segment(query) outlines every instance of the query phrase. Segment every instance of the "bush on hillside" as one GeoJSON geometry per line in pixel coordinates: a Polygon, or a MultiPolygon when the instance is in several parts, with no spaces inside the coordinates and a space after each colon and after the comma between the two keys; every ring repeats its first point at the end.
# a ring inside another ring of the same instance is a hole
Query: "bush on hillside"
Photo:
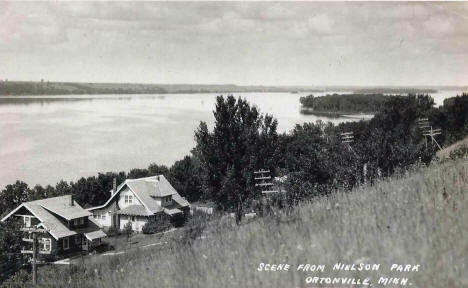
{"type": "Polygon", "coordinates": [[[172,226],[169,218],[167,217],[153,217],[143,226],[142,231],[145,234],[150,234],[159,233],[167,230],[171,228],[172,226]]]}
{"type": "Polygon", "coordinates": [[[117,236],[121,234],[122,233],[120,229],[116,227],[110,227],[107,231],[107,235],[108,237],[117,236]]]}
{"type": "Polygon", "coordinates": [[[459,159],[463,159],[466,157],[468,157],[468,146],[464,145],[450,152],[449,157],[450,159],[454,160],[459,159]]]}
{"type": "Polygon", "coordinates": [[[188,219],[183,231],[184,231],[183,236],[182,234],[181,242],[185,244],[188,243],[188,244],[192,243],[196,239],[201,237],[208,223],[213,217],[213,216],[201,211],[194,210],[193,214],[188,219]]]}

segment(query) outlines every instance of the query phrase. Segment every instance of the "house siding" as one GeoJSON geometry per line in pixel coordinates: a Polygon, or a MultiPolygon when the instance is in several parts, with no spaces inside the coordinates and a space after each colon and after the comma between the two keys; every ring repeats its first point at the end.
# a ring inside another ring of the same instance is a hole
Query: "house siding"
{"type": "Polygon", "coordinates": [[[93,216],[89,217],[93,217],[96,222],[102,227],[110,227],[112,224],[112,210],[113,212],[115,207],[115,203],[116,202],[112,203],[106,207],[99,209],[92,210],[93,216]],[[105,219],[102,219],[101,215],[105,215],[105,219]],[[100,216],[96,218],[96,215],[100,216]]]}

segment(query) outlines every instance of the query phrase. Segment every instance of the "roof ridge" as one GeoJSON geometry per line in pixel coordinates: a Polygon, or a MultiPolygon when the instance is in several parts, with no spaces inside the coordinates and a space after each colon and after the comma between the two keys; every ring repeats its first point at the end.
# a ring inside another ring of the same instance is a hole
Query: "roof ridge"
{"type": "Polygon", "coordinates": [[[65,197],[67,198],[71,196],[73,194],[68,194],[64,195],[58,196],[46,198],[33,200],[32,201],[22,202],[25,203],[29,203],[42,202],[46,202],[46,200],[51,200],[61,198],[65,198],[65,197]]]}
{"type": "Polygon", "coordinates": [[[161,177],[161,176],[165,178],[163,174],[159,174],[157,175],[144,177],[132,179],[126,179],[125,182],[129,181],[133,181],[132,182],[134,181],[143,180],[154,178],[158,178],[161,177]]]}

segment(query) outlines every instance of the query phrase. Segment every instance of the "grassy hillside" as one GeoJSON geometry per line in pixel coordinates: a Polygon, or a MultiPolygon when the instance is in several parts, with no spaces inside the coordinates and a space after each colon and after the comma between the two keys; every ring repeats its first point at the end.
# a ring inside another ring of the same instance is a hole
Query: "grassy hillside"
{"type": "Polygon", "coordinates": [[[206,236],[196,240],[190,245],[175,241],[168,248],[139,251],[130,256],[97,257],[91,262],[85,262],[80,267],[62,268],[49,267],[40,270],[40,282],[43,287],[321,287],[305,283],[306,276],[332,277],[336,276],[367,277],[375,284],[381,276],[407,277],[414,287],[468,287],[468,280],[466,256],[468,251],[468,199],[468,161],[464,160],[451,161],[424,168],[419,168],[380,182],[372,187],[362,187],[347,193],[338,193],[328,198],[322,198],[295,208],[291,213],[257,219],[238,228],[231,219],[224,218],[212,221],[204,232],[206,236]],[[371,263],[382,264],[378,272],[334,272],[330,270],[336,262],[349,263],[371,263]],[[292,272],[257,272],[257,266],[261,263],[288,263],[292,265],[292,272]],[[390,272],[389,268],[392,263],[405,264],[421,264],[419,272],[390,272]],[[325,272],[298,272],[296,266],[303,263],[326,265],[325,272]]]}
{"type": "Polygon", "coordinates": [[[468,151],[468,136],[463,139],[464,140],[459,141],[448,147],[438,152],[437,153],[437,158],[438,156],[441,160],[445,159],[448,159],[452,157],[456,157],[456,155],[463,151],[468,151]]]}

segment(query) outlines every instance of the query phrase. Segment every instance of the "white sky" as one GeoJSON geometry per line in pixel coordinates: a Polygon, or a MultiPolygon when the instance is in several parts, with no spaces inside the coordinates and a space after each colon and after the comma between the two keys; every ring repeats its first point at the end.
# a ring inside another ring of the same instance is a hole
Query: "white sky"
{"type": "Polygon", "coordinates": [[[249,2],[223,3],[210,2],[196,3],[88,2],[60,3],[54,1],[37,3],[0,2],[0,79],[21,80],[35,80],[97,82],[184,83],[288,85],[468,85],[468,3],[420,3],[366,3],[347,2],[319,3],[268,2],[256,3],[249,2]]]}

